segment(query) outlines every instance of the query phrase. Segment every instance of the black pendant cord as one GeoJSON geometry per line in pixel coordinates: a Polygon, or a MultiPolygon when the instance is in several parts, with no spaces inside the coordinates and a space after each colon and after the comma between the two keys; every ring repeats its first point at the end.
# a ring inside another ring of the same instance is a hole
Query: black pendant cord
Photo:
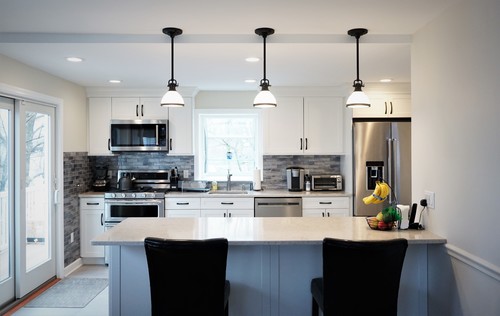
{"type": "Polygon", "coordinates": [[[356,64],[357,76],[356,81],[359,82],[360,82],[359,75],[359,37],[361,36],[357,35],[356,38],[356,64]]]}
{"type": "Polygon", "coordinates": [[[174,36],[171,36],[171,80],[169,81],[175,81],[174,76],[174,36]]]}
{"type": "Polygon", "coordinates": [[[264,56],[263,63],[263,81],[267,82],[266,75],[266,41],[267,35],[264,34],[263,37],[263,45],[264,43],[263,52],[263,58],[264,56]]]}

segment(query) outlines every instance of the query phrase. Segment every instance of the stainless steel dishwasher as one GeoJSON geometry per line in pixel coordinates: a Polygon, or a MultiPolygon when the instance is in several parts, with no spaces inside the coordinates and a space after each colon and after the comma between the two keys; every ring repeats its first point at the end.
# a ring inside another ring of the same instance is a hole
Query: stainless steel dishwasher
{"type": "Polygon", "coordinates": [[[254,203],[255,217],[302,217],[302,198],[298,197],[289,198],[289,197],[278,198],[274,197],[262,197],[260,198],[255,198],[254,203]]]}

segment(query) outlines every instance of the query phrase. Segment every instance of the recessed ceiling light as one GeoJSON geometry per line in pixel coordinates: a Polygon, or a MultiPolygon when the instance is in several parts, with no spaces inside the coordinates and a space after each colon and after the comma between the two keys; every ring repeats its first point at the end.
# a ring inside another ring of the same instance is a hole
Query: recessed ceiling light
{"type": "Polygon", "coordinates": [[[392,79],[390,78],[386,78],[378,80],[383,83],[387,83],[392,82],[392,79]]]}
{"type": "Polygon", "coordinates": [[[247,62],[256,62],[260,61],[260,58],[256,57],[249,57],[245,59],[247,62]]]}
{"type": "Polygon", "coordinates": [[[76,57],[67,57],[66,60],[70,62],[82,62],[83,60],[82,58],[76,57]]]}
{"type": "Polygon", "coordinates": [[[245,83],[254,83],[258,81],[254,79],[253,79],[247,79],[246,78],[245,83]]]}
{"type": "Polygon", "coordinates": [[[121,83],[121,80],[112,79],[108,81],[111,83],[121,83]]]}

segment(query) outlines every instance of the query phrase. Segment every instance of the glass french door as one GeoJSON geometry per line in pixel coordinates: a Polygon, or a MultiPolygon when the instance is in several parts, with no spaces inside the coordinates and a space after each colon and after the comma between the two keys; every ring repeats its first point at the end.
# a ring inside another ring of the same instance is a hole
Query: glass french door
{"type": "Polygon", "coordinates": [[[17,284],[16,291],[17,297],[22,297],[46,281],[54,277],[56,273],[55,250],[55,203],[54,199],[55,181],[55,108],[45,105],[36,104],[24,101],[17,101],[16,108],[16,148],[15,152],[16,160],[16,205],[15,219],[16,235],[16,278],[17,284]]]}
{"type": "Polygon", "coordinates": [[[14,159],[13,145],[14,141],[14,100],[2,97],[0,97],[0,307],[15,299],[14,249],[14,193],[13,173],[14,167],[13,163],[14,159]]]}

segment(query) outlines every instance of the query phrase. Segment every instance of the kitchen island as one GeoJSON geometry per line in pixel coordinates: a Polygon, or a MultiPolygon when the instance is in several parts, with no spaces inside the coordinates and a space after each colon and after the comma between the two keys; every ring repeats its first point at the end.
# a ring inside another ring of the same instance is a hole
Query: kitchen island
{"type": "MultiPolygon", "coordinates": [[[[202,239],[223,237],[228,239],[229,245],[227,271],[227,279],[231,281],[230,315],[246,316],[309,315],[311,308],[310,279],[322,275],[322,240],[326,237],[355,240],[383,240],[397,238],[406,238],[409,244],[402,273],[399,300],[399,315],[427,315],[427,247],[441,247],[446,240],[427,231],[406,230],[382,231],[371,230],[363,217],[332,218],[238,218],[129,218],[110,230],[93,239],[92,244],[111,246],[109,298],[110,315],[150,315],[149,277],[143,243],[145,237],[154,237],[174,239],[202,239]]],[[[366,267],[366,270],[356,272],[366,274],[366,282],[383,282],[383,276],[377,276],[377,267],[366,267]]],[[[377,304],[380,302],[360,302],[368,304],[377,304]]]]}

